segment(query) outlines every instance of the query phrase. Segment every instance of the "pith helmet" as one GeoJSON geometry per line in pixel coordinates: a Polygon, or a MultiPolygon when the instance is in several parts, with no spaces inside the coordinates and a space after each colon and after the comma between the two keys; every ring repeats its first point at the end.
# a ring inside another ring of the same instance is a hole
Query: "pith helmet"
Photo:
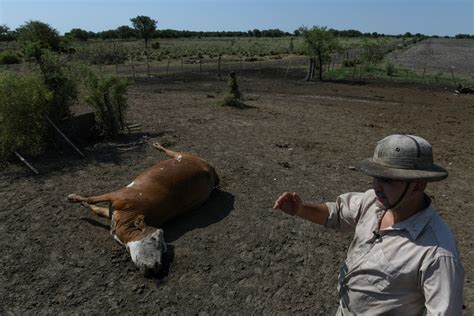
{"type": "Polygon", "coordinates": [[[424,139],[420,137],[412,135],[406,135],[394,134],[386,137],[378,142],[372,158],[368,158],[360,161],[357,167],[362,172],[372,177],[406,181],[423,180],[428,182],[439,181],[447,178],[448,172],[443,168],[433,163],[432,145],[424,139]]]}

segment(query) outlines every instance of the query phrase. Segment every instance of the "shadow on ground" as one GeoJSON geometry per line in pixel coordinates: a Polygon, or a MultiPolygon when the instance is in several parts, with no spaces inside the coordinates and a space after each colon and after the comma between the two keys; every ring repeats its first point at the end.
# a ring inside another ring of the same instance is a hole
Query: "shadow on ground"
{"type": "Polygon", "coordinates": [[[216,189],[212,193],[206,203],[191,213],[180,217],[168,223],[164,224],[162,228],[164,229],[166,242],[169,243],[173,242],[188,232],[198,228],[204,228],[218,222],[228,216],[231,211],[234,210],[234,196],[227,192],[216,189]]]}

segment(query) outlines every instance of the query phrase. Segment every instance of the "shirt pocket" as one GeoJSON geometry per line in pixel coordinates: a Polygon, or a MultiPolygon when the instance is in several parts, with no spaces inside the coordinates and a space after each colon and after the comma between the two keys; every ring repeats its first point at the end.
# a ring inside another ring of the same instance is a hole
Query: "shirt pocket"
{"type": "Polygon", "coordinates": [[[384,254],[381,248],[376,251],[374,251],[374,255],[369,257],[366,263],[368,267],[367,280],[368,282],[381,291],[386,290],[393,283],[399,274],[401,272],[393,266],[387,259],[384,254]]]}
{"type": "Polygon", "coordinates": [[[342,272],[345,276],[342,283],[348,285],[351,289],[363,292],[382,292],[392,285],[400,272],[387,260],[381,249],[372,249],[369,254],[363,258],[361,258],[359,262],[355,264],[351,264],[347,261],[342,270],[342,272]]]}

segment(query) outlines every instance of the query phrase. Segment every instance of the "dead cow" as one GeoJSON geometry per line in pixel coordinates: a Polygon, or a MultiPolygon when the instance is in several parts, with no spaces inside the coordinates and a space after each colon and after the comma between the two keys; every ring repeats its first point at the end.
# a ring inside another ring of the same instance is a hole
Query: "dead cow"
{"type": "Polygon", "coordinates": [[[144,171],[127,186],[117,191],[97,196],[87,198],[74,194],[68,195],[68,202],[79,203],[89,208],[97,215],[111,219],[111,233],[117,241],[126,247],[130,254],[132,260],[143,274],[150,275],[159,272],[162,266],[162,255],[166,250],[163,234],[163,230],[158,228],[163,223],[180,215],[196,208],[204,203],[218,184],[219,180],[214,168],[201,158],[192,154],[175,152],[164,148],[159,143],[154,143],[153,146],[165,152],[171,159],[160,162],[144,171]],[[109,202],[109,208],[94,206],[99,202],[109,202]]]}

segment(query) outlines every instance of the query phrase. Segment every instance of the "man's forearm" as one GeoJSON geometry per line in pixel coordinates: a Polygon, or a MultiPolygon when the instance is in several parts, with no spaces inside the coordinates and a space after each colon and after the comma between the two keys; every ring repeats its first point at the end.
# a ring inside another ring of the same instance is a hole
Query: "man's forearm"
{"type": "Polygon", "coordinates": [[[297,216],[313,222],[321,225],[325,225],[327,220],[329,216],[329,210],[326,204],[322,203],[320,204],[316,204],[304,203],[298,210],[295,215],[297,216]]]}

